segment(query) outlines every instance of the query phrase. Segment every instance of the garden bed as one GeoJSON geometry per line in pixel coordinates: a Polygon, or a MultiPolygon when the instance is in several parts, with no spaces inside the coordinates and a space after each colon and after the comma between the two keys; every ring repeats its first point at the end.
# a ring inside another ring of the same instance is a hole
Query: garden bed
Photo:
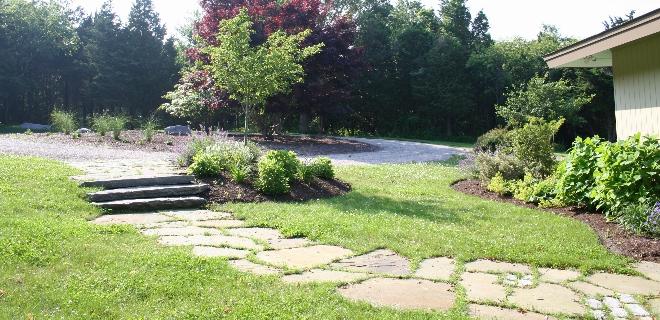
{"type": "Polygon", "coordinates": [[[216,203],[239,202],[245,203],[250,202],[277,201],[295,201],[299,202],[327,198],[344,195],[351,190],[351,185],[336,179],[323,179],[315,178],[308,184],[296,181],[291,183],[291,190],[289,194],[275,196],[265,195],[255,188],[252,181],[247,181],[243,183],[237,183],[231,180],[227,173],[222,173],[221,177],[216,179],[202,179],[202,181],[210,185],[210,190],[207,195],[207,199],[211,202],[216,203]]]}
{"type": "Polygon", "coordinates": [[[488,191],[478,180],[462,180],[455,183],[452,187],[456,190],[463,193],[476,196],[484,199],[515,204],[523,207],[539,209],[574,218],[587,224],[596,231],[601,242],[610,250],[616,253],[639,260],[643,260],[656,262],[660,262],[660,239],[653,239],[636,234],[625,229],[616,223],[608,222],[603,214],[594,212],[590,212],[574,207],[552,208],[540,208],[533,204],[523,202],[512,197],[501,196],[496,193],[488,191]]]}
{"type": "MultiPolygon", "coordinates": [[[[207,137],[202,132],[196,132],[191,136],[175,136],[167,135],[161,132],[155,134],[151,142],[145,142],[141,131],[137,130],[122,131],[120,140],[113,139],[111,135],[101,136],[95,133],[85,134],[75,139],[70,136],[59,133],[34,133],[30,135],[18,135],[19,137],[33,141],[62,143],[97,146],[143,151],[182,153],[193,139],[207,137]]],[[[267,140],[259,135],[252,135],[248,139],[267,149],[295,151],[299,156],[311,156],[333,154],[342,154],[378,151],[379,147],[366,143],[345,139],[317,136],[275,136],[273,140],[267,140]]],[[[228,137],[235,140],[243,140],[242,136],[236,135],[229,135],[228,137]]]]}

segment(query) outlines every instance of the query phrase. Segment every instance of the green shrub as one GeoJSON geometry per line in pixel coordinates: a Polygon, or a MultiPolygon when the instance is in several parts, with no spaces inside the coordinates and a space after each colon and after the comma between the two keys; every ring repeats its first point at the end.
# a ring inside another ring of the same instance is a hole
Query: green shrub
{"type": "Polygon", "coordinates": [[[215,154],[206,152],[200,152],[193,157],[192,163],[188,169],[190,173],[198,177],[212,177],[219,176],[222,170],[219,160],[215,154]]]}
{"type": "Polygon", "coordinates": [[[56,131],[61,132],[68,135],[73,132],[77,129],[77,122],[74,114],[66,111],[56,109],[51,112],[50,119],[53,127],[56,131]]]}
{"type": "Polygon", "coordinates": [[[223,170],[228,170],[233,167],[248,167],[255,164],[261,152],[261,151],[255,144],[250,142],[246,145],[241,142],[226,140],[220,140],[211,145],[206,148],[206,152],[213,153],[219,160],[219,164],[223,170]]]}
{"type": "Polygon", "coordinates": [[[487,186],[487,190],[494,192],[502,196],[511,194],[510,193],[509,188],[507,181],[503,178],[502,174],[498,172],[490,181],[487,186]]]}
{"type": "Polygon", "coordinates": [[[92,119],[92,128],[98,133],[102,136],[105,136],[108,132],[112,133],[114,139],[119,140],[121,133],[125,128],[129,120],[126,116],[113,116],[106,114],[101,115],[97,116],[92,119]]]}
{"type": "Polygon", "coordinates": [[[229,169],[228,168],[232,181],[233,181],[237,183],[243,183],[250,175],[252,171],[252,167],[248,165],[233,164],[229,169]]]}
{"type": "Polygon", "coordinates": [[[503,152],[498,152],[494,153],[476,153],[474,161],[474,169],[480,179],[484,182],[488,182],[499,173],[506,180],[516,180],[522,178],[524,175],[524,168],[522,164],[514,155],[503,152]]]}
{"type": "Polygon", "coordinates": [[[305,183],[309,183],[313,181],[313,180],[316,176],[314,170],[314,169],[310,163],[302,163],[299,168],[298,175],[298,179],[304,182],[305,183]]]}
{"type": "Polygon", "coordinates": [[[206,138],[198,139],[196,138],[191,141],[183,152],[179,155],[178,162],[180,166],[184,167],[189,166],[192,164],[194,156],[208,147],[213,145],[216,142],[210,138],[206,138]]]}
{"type": "Polygon", "coordinates": [[[257,186],[263,193],[275,195],[288,193],[290,190],[290,183],[298,173],[298,169],[301,165],[294,152],[290,151],[269,151],[266,155],[261,158],[258,163],[258,175],[257,186]]]}
{"type": "Polygon", "coordinates": [[[483,152],[494,153],[499,150],[503,150],[510,147],[510,142],[509,131],[503,128],[496,128],[487,132],[478,138],[474,146],[474,152],[483,152]]]}
{"type": "Polygon", "coordinates": [[[530,173],[526,173],[523,179],[511,182],[510,188],[513,194],[514,198],[526,202],[533,202],[534,194],[534,188],[539,181],[533,177],[530,173]]]}
{"type": "Polygon", "coordinates": [[[511,131],[511,146],[513,154],[522,164],[526,172],[530,173],[537,178],[543,178],[549,175],[554,171],[556,163],[554,157],[553,139],[564,121],[562,120],[547,122],[537,118],[530,118],[529,122],[522,127],[511,131]]]}
{"type": "Polygon", "coordinates": [[[153,138],[157,131],[158,125],[157,121],[155,119],[151,118],[150,119],[146,121],[142,124],[141,129],[144,141],[150,142],[154,139],[153,138]]]}
{"type": "Polygon", "coordinates": [[[627,206],[620,211],[620,215],[617,220],[625,228],[640,234],[645,234],[654,237],[660,237],[660,202],[653,206],[643,203],[627,206]]]}
{"type": "Polygon", "coordinates": [[[558,167],[554,175],[558,177],[557,186],[558,198],[567,203],[582,206],[590,206],[592,201],[589,194],[595,186],[595,182],[594,173],[596,169],[599,156],[597,148],[603,142],[597,135],[596,137],[583,139],[578,137],[574,142],[568,154],[564,160],[558,167]]]}
{"type": "Polygon", "coordinates": [[[317,177],[324,179],[334,179],[335,174],[331,159],[324,157],[320,157],[313,159],[309,165],[311,168],[312,174],[317,177]]]}

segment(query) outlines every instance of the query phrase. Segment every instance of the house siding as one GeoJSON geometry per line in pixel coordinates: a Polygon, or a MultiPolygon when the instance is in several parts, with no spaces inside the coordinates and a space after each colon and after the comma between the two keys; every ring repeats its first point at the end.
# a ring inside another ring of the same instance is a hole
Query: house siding
{"type": "Polygon", "coordinates": [[[613,48],[614,93],[616,109],[617,135],[620,140],[628,137],[637,133],[660,135],[660,33],[614,49],[613,48]]]}

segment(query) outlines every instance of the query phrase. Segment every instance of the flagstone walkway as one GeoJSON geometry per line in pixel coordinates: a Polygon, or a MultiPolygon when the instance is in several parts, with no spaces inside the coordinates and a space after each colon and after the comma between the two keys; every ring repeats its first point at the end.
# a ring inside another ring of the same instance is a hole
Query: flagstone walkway
{"type": "Polygon", "coordinates": [[[157,237],[162,246],[192,246],[192,254],[205,259],[228,259],[230,265],[241,271],[259,275],[276,276],[293,285],[314,282],[336,283],[339,294],[350,300],[366,302],[378,307],[443,311],[453,308],[457,300],[463,299],[456,287],[464,288],[470,316],[485,319],[555,319],[559,317],[569,317],[603,319],[628,319],[651,320],[660,315],[660,264],[645,262],[636,263],[634,268],[640,275],[636,276],[602,273],[587,275],[575,270],[539,268],[522,264],[483,260],[472,261],[464,264],[449,257],[437,257],[424,260],[414,269],[408,259],[386,248],[358,256],[347,248],[317,243],[305,238],[287,239],[276,229],[251,227],[227,213],[204,210],[193,210],[137,214],[105,215],[92,222],[100,225],[125,224],[136,226],[144,235],[157,237]]]}

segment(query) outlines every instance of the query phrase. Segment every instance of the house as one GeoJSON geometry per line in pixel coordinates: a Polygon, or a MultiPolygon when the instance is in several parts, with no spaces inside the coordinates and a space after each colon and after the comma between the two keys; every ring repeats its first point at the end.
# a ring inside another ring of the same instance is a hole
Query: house
{"type": "Polygon", "coordinates": [[[614,78],[614,88],[616,123],[616,128],[618,139],[624,139],[639,132],[645,134],[660,135],[660,8],[649,13],[618,26],[561,49],[546,56],[545,60],[550,68],[580,67],[584,68],[601,67],[612,67],[614,78]]]}

